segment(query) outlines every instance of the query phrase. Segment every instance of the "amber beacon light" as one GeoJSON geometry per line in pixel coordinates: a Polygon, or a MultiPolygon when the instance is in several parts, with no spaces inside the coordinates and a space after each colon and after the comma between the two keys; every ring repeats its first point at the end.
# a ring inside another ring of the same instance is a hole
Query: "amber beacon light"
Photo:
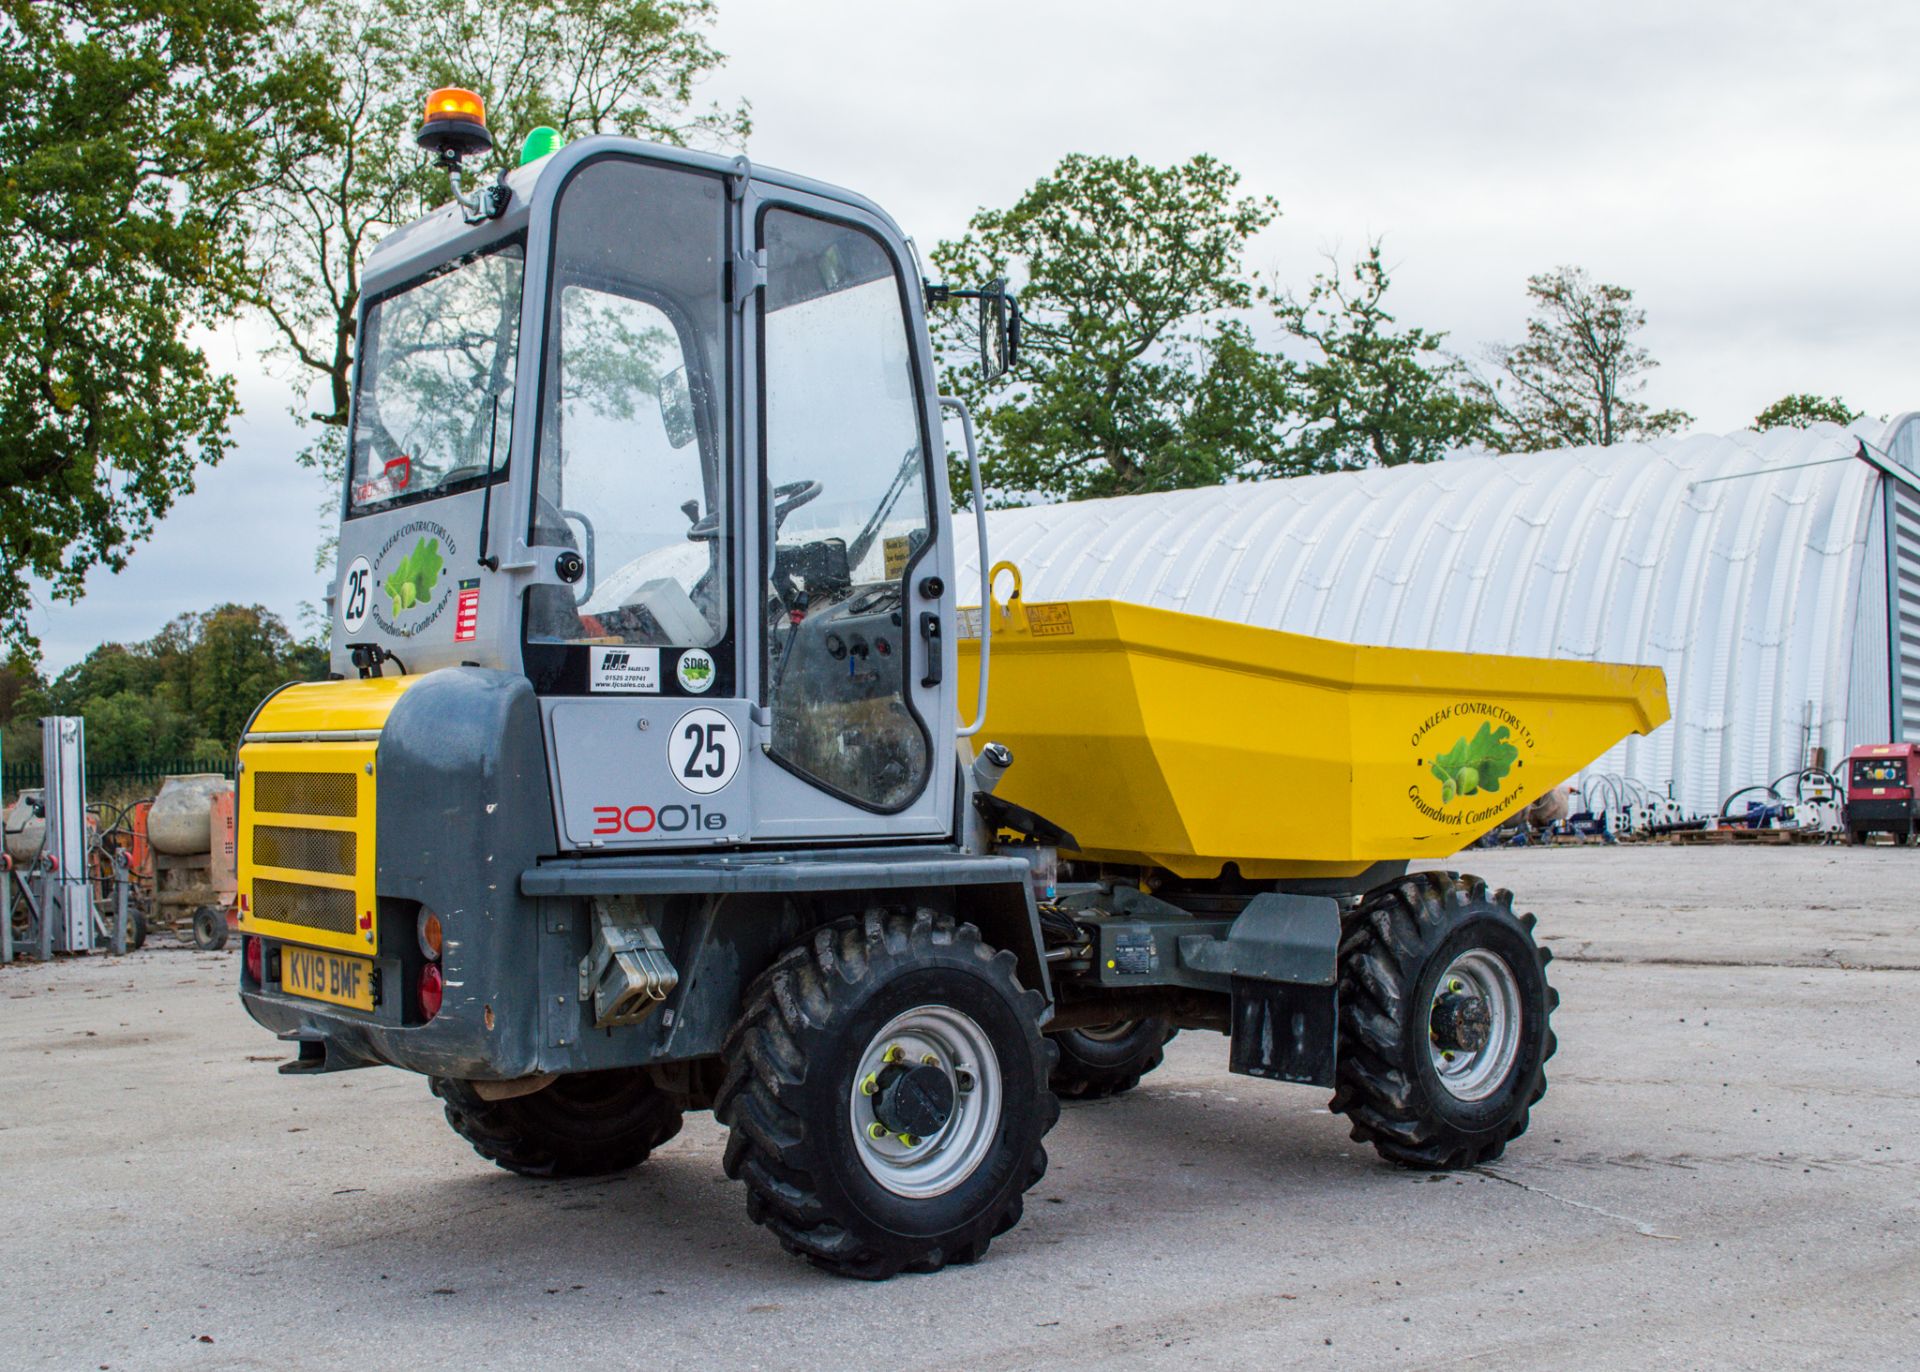
{"type": "Polygon", "coordinates": [[[486,127],[484,104],[480,96],[473,92],[459,88],[448,87],[433,91],[427,98],[423,122],[414,137],[420,147],[445,159],[455,159],[492,150],[493,140],[486,127]]]}

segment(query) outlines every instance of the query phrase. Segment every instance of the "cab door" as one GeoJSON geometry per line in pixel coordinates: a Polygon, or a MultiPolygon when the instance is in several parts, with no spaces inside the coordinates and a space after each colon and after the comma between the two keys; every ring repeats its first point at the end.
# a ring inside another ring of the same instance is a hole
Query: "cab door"
{"type": "Polygon", "coordinates": [[[752,611],[764,758],[754,777],[754,836],[762,840],[866,839],[944,835],[953,831],[955,808],[953,597],[945,470],[918,280],[892,227],[840,201],[763,188],[752,214],[756,261],[763,272],[755,321],[758,519],[756,552],[763,583],[752,611]]]}
{"type": "Polygon", "coordinates": [[[574,849],[677,848],[741,843],[750,836],[753,712],[740,653],[740,527],[732,378],[738,366],[738,331],[729,284],[739,212],[726,177],[716,171],[617,152],[588,152],[563,179],[552,213],[528,550],[533,566],[560,569],[526,590],[521,650],[524,669],[540,695],[562,846],[574,849]]]}

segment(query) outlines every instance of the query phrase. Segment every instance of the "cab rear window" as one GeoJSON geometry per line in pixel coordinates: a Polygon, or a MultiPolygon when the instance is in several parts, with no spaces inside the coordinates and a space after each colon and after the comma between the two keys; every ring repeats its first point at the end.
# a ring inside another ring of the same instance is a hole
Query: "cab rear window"
{"type": "Polygon", "coordinates": [[[516,243],[456,261],[418,283],[385,296],[369,307],[363,324],[360,390],[356,400],[349,466],[349,509],[353,514],[463,489],[504,471],[510,431],[524,261],[522,248],[516,243]]]}

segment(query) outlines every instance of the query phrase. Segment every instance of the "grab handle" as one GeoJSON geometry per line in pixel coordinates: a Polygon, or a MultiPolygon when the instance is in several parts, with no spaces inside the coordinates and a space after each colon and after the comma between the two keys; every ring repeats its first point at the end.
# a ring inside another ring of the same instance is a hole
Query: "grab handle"
{"type": "Polygon", "coordinates": [[[980,570],[982,619],[976,717],[972,722],[959,728],[957,737],[971,738],[980,732],[986,718],[989,686],[989,660],[992,634],[986,620],[991,604],[991,580],[987,530],[973,422],[969,408],[961,397],[941,396],[939,402],[942,408],[957,413],[962,425],[976,526],[976,549],[978,566],[980,570]]]}

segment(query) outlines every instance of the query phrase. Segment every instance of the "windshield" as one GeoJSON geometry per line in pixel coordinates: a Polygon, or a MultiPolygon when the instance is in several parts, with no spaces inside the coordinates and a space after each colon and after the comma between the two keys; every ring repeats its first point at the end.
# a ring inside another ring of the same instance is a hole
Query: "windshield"
{"type": "Polygon", "coordinates": [[[455,262],[424,281],[378,300],[367,312],[361,337],[362,361],[350,456],[350,508],[353,512],[448,492],[483,480],[489,468],[503,472],[512,418],[513,386],[524,262],[522,247],[512,244],[455,262]]]}

